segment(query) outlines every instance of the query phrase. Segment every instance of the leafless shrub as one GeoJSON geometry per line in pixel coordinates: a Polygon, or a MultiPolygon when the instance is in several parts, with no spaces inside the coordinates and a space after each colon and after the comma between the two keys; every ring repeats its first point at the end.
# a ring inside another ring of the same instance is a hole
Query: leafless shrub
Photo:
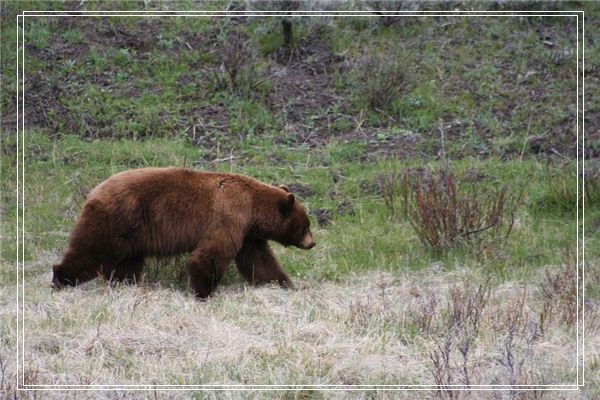
{"type": "Polygon", "coordinates": [[[392,109],[394,101],[407,91],[410,84],[411,68],[400,54],[392,51],[386,51],[379,55],[368,55],[359,62],[358,67],[358,75],[355,80],[360,98],[364,99],[370,108],[377,111],[388,110],[392,109]]]}
{"type": "Polygon", "coordinates": [[[428,353],[432,365],[431,372],[435,382],[439,387],[437,393],[439,398],[444,399],[453,399],[458,398],[459,392],[447,388],[448,385],[453,385],[454,381],[453,370],[451,360],[452,356],[451,355],[454,344],[450,335],[446,335],[441,342],[438,342],[434,350],[428,353]]]}
{"type": "Polygon", "coordinates": [[[409,207],[408,216],[409,221],[423,243],[436,253],[443,253],[458,245],[471,243],[475,243],[486,234],[495,241],[508,237],[512,229],[517,204],[522,195],[522,191],[515,196],[511,194],[507,187],[499,188],[491,188],[479,183],[459,182],[454,171],[448,168],[444,168],[427,174],[413,189],[414,199],[414,205],[409,207]]]}
{"type": "MultiPolygon", "coordinates": [[[[531,383],[530,374],[526,368],[526,363],[531,360],[531,354],[535,340],[540,336],[540,326],[527,315],[525,308],[527,292],[524,288],[522,294],[510,302],[502,314],[500,324],[501,338],[497,343],[498,351],[496,361],[502,368],[502,377],[496,378],[496,383],[504,383],[512,385],[526,385],[531,383]]],[[[541,392],[531,391],[510,390],[502,392],[503,398],[514,399],[535,399],[540,398],[541,392]]]]}
{"type": "MultiPolygon", "coordinates": [[[[575,325],[577,318],[577,269],[573,262],[565,262],[558,271],[552,272],[546,269],[544,277],[540,285],[542,304],[539,313],[539,323],[542,335],[548,325],[553,321],[557,321],[571,326],[575,325]]],[[[580,277],[583,272],[580,270],[580,277]]]]}
{"type": "Polygon", "coordinates": [[[415,311],[412,319],[419,332],[428,332],[432,331],[435,322],[438,316],[438,300],[436,294],[433,292],[429,292],[424,295],[418,295],[418,307],[415,311]]]}
{"type": "Polygon", "coordinates": [[[483,310],[487,304],[490,292],[490,279],[489,277],[474,290],[469,282],[465,282],[462,288],[457,286],[450,290],[449,297],[447,324],[449,328],[463,327],[468,326],[473,330],[477,330],[483,310]]]}
{"type": "Polygon", "coordinates": [[[241,96],[248,96],[265,80],[260,72],[257,68],[257,50],[250,41],[242,33],[235,31],[230,31],[222,41],[223,47],[220,53],[220,66],[216,69],[207,72],[218,89],[228,88],[232,92],[241,96]]]}
{"type": "Polygon", "coordinates": [[[424,244],[436,253],[443,253],[454,247],[469,244],[483,244],[483,239],[487,238],[495,244],[509,236],[511,232],[516,212],[525,191],[526,185],[521,185],[519,190],[513,191],[506,187],[492,187],[483,180],[472,179],[473,171],[468,171],[463,177],[459,177],[449,166],[436,170],[403,168],[405,169],[386,171],[377,177],[378,193],[382,196],[385,206],[395,215],[399,212],[410,222],[418,236],[424,244]]]}
{"type": "Polygon", "coordinates": [[[437,385],[441,386],[438,392],[438,396],[443,399],[453,399],[458,397],[458,392],[449,390],[443,386],[458,384],[463,384],[466,388],[471,386],[471,373],[473,368],[469,359],[474,341],[479,333],[479,327],[482,313],[488,302],[490,293],[490,280],[489,278],[476,288],[472,287],[468,282],[463,284],[462,287],[456,286],[449,291],[447,307],[441,312],[445,316],[443,329],[444,333],[434,349],[428,353],[431,364],[430,370],[437,385]]]}
{"type": "MultiPolygon", "coordinates": [[[[515,356],[515,341],[519,338],[527,336],[528,322],[524,314],[525,292],[516,300],[511,302],[506,311],[506,317],[504,323],[504,330],[506,333],[505,339],[500,350],[500,356],[497,361],[508,371],[510,385],[514,385],[519,384],[522,369],[526,358],[525,356],[519,357],[515,356]]],[[[534,336],[528,335],[531,338],[525,351],[526,356],[529,353],[534,336]]],[[[533,329],[532,333],[537,333],[537,328],[532,324],[533,329]]]]}
{"type": "MultiPolygon", "coordinates": [[[[526,334],[523,336],[517,336],[518,327],[512,327],[506,334],[502,343],[499,347],[499,353],[497,360],[502,367],[508,377],[509,385],[523,385],[530,384],[530,374],[525,369],[525,364],[530,358],[534,342],[539,335],[537,324],[530,321],[526,325],[526,334]]],[[[533,391],[510,390],[505,393],[507,398],[513,400],[540,399],[543,392],[533,391]]]]}
{"type": "Polygon", "coordinates": [[[519,338],[518,333],[519,327],[516,325],[511,325],[507,333],[503,342],[503,345],[500,349],[500,355],[497,361],[507,370],[510,384],[513,385],[525,384],[522,377],[523,375],[523,367],[531,352],[534,340],[539,336],[537,324],[528,321],[528,323],[524,326],[527,328],[526,335],[521,337],[525,340],[526,345],[523,353],[519,355],[516,350],[515,343],[519,338]]]}
{"type": "Polygon", "coordinates": [[[490,291],[490,277],[477,288],[474,292],[467,283],[462,291],[457,288],[453,288],[450,294],[450,301],[448,327],[452,326],[454,330],[458,331],[456,346],[462,357],[462,373],[465,385],[470,386],[470,381],[468,367],[468,362],[469,352],[476,337],[479,331],[479,324],[482,312],[488,302],[490,291]]]}
{"type": "Polygon", "coordinates": [[[224,69],[229,79],[230,87],[234,90],[238,90],[241,83],[242,74],[246,73],[247,74],[253,72],[253,66],[255,61],[256,55],[249,41],[240,33],[234,31],[230,32],[225,43],[221,60],[224,69]]]}

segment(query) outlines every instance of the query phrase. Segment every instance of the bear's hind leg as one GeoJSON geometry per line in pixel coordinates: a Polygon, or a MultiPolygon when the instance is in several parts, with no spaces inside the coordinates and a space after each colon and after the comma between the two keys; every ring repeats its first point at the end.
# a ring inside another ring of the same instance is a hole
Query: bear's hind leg
{"type": "Polygon", "coordinates": [[[273,282],[277,282],[281,287],[292,287],[291,281],[275,257],[267,241],[258,239],[246,238],[240,252],[236,255],[235,260],[238,269],[245,279],[252,284],[257,285],[273,282]]]}
{"type": "Polygon", "coordinates": [[[136,256],[132,257],[129,257],[119,262],[114,269],[102,273],[106,281],[116,281],[126,283],[126,284],[139,283],[141,278],[141,273],[143,268],[144,258],[141,256],[136,256]]]}

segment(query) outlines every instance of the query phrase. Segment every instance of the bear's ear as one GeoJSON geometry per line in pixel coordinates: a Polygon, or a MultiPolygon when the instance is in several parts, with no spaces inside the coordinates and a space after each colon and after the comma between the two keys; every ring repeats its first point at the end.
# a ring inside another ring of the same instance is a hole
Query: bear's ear
{"type": "Polygon", "coordinates": [[[289,214],[292,210],[294,205],[295,199],[294,195],[290,193],[288,193],[283,200],[280,206],[281,212],[285,215],[289,214]]]}
{"type": "Polygon", "coordinates": [[[279,185],[279,188],[283,190],[288,193],[290,193],[290,192],[289,188],[285,185],[281,184],[283,185],[279,185]]]}

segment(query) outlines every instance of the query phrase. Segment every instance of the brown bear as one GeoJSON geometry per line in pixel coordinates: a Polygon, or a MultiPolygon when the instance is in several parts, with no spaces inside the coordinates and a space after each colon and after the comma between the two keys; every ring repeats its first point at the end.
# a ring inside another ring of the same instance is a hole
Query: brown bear
{"type": "Polygon", "coordinates": [[[149,256],[163,257],[189,252],[188,270],[194,295],[203,299],[213,291],[232,260],[246,280],[255,285],[274,281],[285,287],[291,286],[291,281],[276,259],[269,245],[268,239],[307,250],[315,246],[310,229],[310,223],[305,210],[285,186],[276,187],[264,184],[252,178],[236,174],[203,172],[180,168],[143,168],[118,173],[100,184],[90,192],[80,216],[70,236],[70,245],[61,263],[53,266],[53,286],[57,288],[84,282],[101,275],[104,279],[130,282],[139,281],[144,259],[149,256]]]}

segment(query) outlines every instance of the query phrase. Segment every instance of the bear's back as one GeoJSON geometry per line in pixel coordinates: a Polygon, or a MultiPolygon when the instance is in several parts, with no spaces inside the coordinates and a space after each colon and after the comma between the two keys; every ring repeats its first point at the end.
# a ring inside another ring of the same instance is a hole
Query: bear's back
{"type": "Polygon", "coordinates": [[[135,247],[152,254],[169,254],[187,250],[196,243],[206,232],[221,228],[241,230],[245,231],[252,222],[253,217],[252,212],[256,198],[271,197],[272,193],[280,190],[245,176],[225,173],[204,172],[172,167],[170,168],[145,168],[125,171],[112,176],[100,184],[90,192],[86,204],[87,214],[101,215],[114,232],[126,237],[134,238],[135,247]]]}
{"type": "Polygon", "coordinates": [[[197,171],[181,168],[169,167],[171,168],[145,168],[130,170],[115,174],[100,184],[89,193],[87,201],[99,204],[107,211],[127,212],[142,208],[147,212],[158,214],[174,214],[183,213],[192,218],[200,212],[205,212],[213,215],[223,212],[229,212],[230,208],[237,209],[251,207],[255,192],[259,192],[268,186],[245,176],[223,173],[197,171]]]}

